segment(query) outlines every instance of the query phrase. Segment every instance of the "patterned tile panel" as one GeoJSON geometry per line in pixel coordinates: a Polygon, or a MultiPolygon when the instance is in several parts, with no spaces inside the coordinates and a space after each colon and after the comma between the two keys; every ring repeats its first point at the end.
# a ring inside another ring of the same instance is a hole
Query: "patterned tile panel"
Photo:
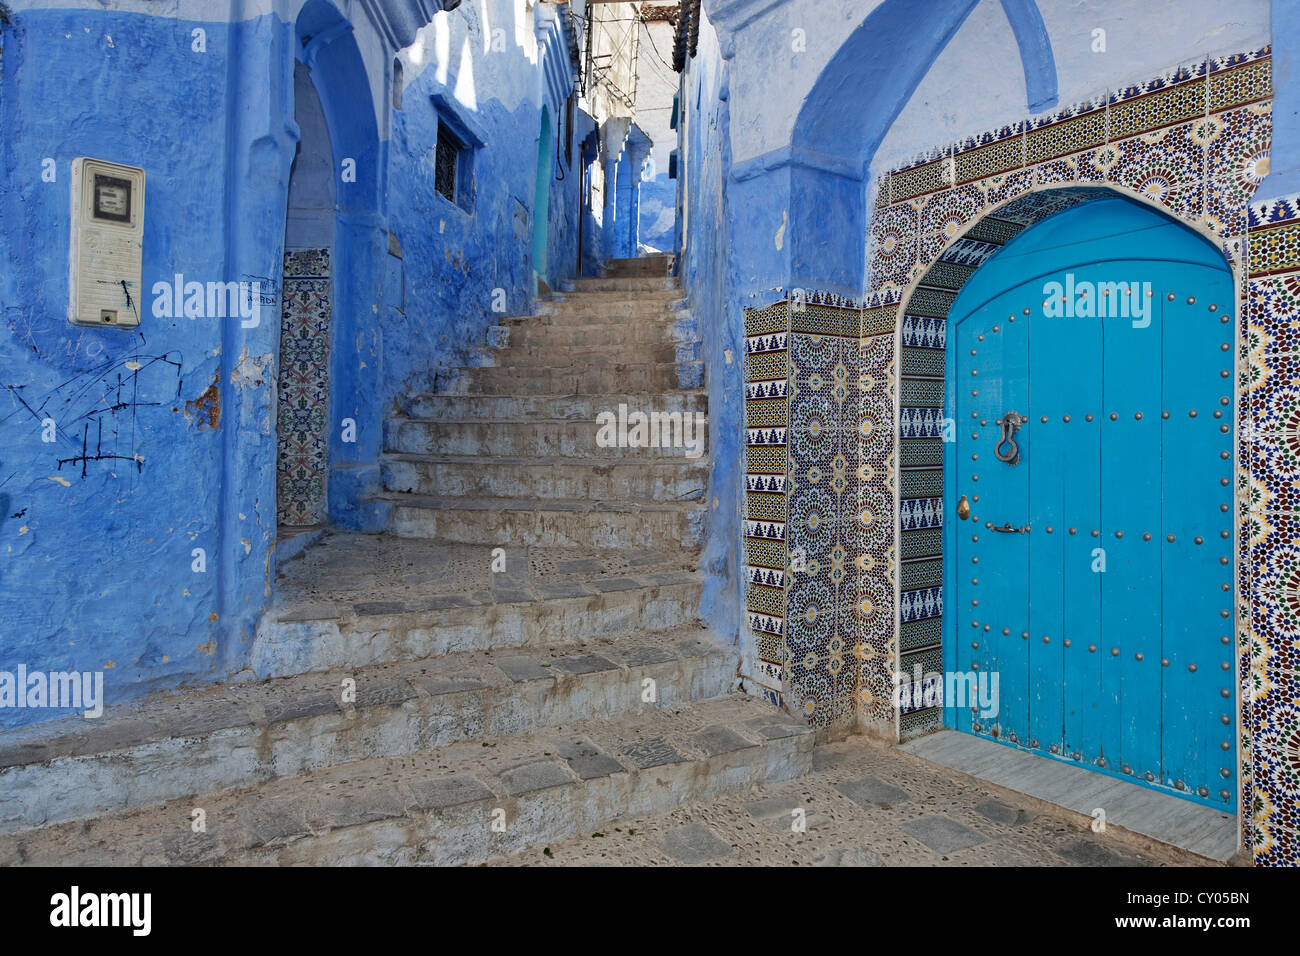
{"type": "Polygon", "coordinates": [[[749,676],[760,685],[762,696],[777,706],[784,706],[783,679],[785,656],[786,579],[788,562],[786,529],[788,493],[789,357],[788,351],[790,307],[785,299],[765,308],[746,310],[745,317],[745,502],[744,529],[746,621],[756,645],[758,671],[749,676]]]}
{"type": "Polygon", "coordinates": [[[1241,430],[1247,463],[1240,535],[1246,558],[1241,563],[1245,609],[1238,619],[1243,632],[1241,693],[1243,725],[1242,805],[1250,809],[1245,825],[1257,865],[1300,866],[1300,467],[1300,289],[1300,195],[1250,205],[1247,253],[1250,279],[1247,285],[1246,422],[1241,430]]]}
{"type": "Polygon", "coordinates": [[[1208,62],[1203,61],[1183,66],[1145,82],[1122,88],[1107,96],[1026,121],[1023,131],[1005,128],[966,138],[962,143],[933,150],[914,162],[893,171],[883,178],[879,201],[881,207],[894,206],[936,194],[958,190],[973,182],[1093,151],[1106,144],[1129,139],[1271,99],[1271,49],[1266,48],[1208,62]],[[1024,158],[1011,162],[1018,149],[1024,158]]]}
{"type": "Polygon", "coordinates": [[[858,675],[844,661],[853,635],[852,610],[857,591],[857,577],[848,571],[857,499],[849,480],[849,464],[856,450],[855,392],[850,383],[850,368],[855,364],[860,310],[810,308],[804,315],[792,318],[790,377],[790,410],[791,426],[789,540],[790,553],[804,555],[802,570],[792,566],[787,627],[787,703],[793,713],[801,713],[817,726],[851,723],[854,718],[853,693],[858,675]],[[810,331],[794,333],[795,324],[810,331]]]}
{"type": "Polygon", "coordinates": [[[287,251],[284,257],[280,352],[278,379],[277,460],[277,515],[279,524],[287,526],[314,526],[326,520],[326,485],[328,473],[329,364],[331,308],[330,249],[287,251]]]}

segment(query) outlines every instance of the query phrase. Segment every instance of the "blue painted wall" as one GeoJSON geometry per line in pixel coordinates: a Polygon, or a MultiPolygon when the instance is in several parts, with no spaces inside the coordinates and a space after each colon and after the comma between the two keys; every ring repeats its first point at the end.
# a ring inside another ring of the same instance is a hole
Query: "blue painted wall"
{"type": "MultiPolygon", "coordinates": [[[[224,437],[233,422],[273,446],[274,420],[254,357],[269,352],[275,317],[264,316],[260,328],[234,332],[223,319],[155,318],[149,289],[177,273],[204,283],[269,273],[279,251],[271,247],[254,260],[243,244],[270,222],[258,217],[235,235],[227,203],[240,173],[212,160],[228,154],[231,50],[246,43],[270,53],[289,49],[278,26],[265,17],[233,26],[84,11],[22,11],[0,36],[0,206],[6,210],[0,234],[0,309],[4,317],[0,362],[4,380],[0,576],[5,632],[0,647],[0,669],[103,671],[109,700],[190,677],[217,677],[237,655],[231,649],[250,636],[275,519],[266,476],[254,476],[254,462],[275,464],[273,455],[235,456],[224,437]],[[137,331],[77,327],[66,322],[71,160],[84,155],[146,168],[142,323],[137,331]],[[191,51],[191,29],[206,30],[207,53],[191,51]],[[206,572],[190,571],[195,547],[206,551],[206,572]],[[42,442],[42,418],[57,425],[57,441],[42,442]],[[45,160],[53,160],[54,182],[43,181],[45,160]]],[[[261,179],[283,207],[288,168],[273,151],[261,179]]],[[[0,709],[0,727],[60,716],[58,712],[0,709]]],[[[278,92],[263,69],[261,101],[278,92]]],[[[260,196],[249,195],[246,209],[256,211],[260,196]]]]}
{"type": "Polygon", "coordinates": [[[686,95],[691,113],[685,130],[690,168],[685,184],[691,238],[679,268],[682,283],[701,333],[708,394],[709,446],[712,463],[706,545],[701,564],[706,573],[701,613],[720,638],[734,642],[740,641],[744,592],[740,576],[740,557],[743,455],[740,438],[743,409],[743,313],[729,251],[731,187],[726,178],[731,165],[729,129],[728,68],[718,53],[716,35],[706,19],[701,25],[697,58],[687,77],[686,95]]]}
{"type": "Polygon", "coordinates": [[[653,178],[642,182],[640,189],[639,242],[643,245],[665,252],[674,252],[674,243],[677,190],[677,181],[669,178],[665,169],[653,178]]]}
{"type": "Polygon", "coordinates": [[[581,136],[590,120],[575,109],[575,138],[570,158],[563,149],[569,134],[564,101],[538,81],[537,51],[517,42],[524,25],[516,21],[516,4],[494,0],[484,21],[480,4],[465,4],[444,17],[447,26],[422,32],[419,64],[407,63],[401,109],[394,111],[389,182],[389,221],[402,246],[406,304],[385,323],[385,365],[383,391],[390,400],[433,389],[435,377],[450,367],[476,363],[470,347],[487,345],[488,329],[504,316],[494,310],[494,290],[503,290],[507,315],[527,314],[533,305],[532,214],[536,196],[541,105],[545,101],[551,120],[546,282],[553,288],[575,274],[577,262],[581,136]],[[433,150],[439,111],[460,120],[480,143],[473,151],[472,193],[467,203],[452,204],[434,189],[433,150]]]}
{"type": "MultiPolygon", "coordinates": [[[[0,453],[0,599],[6,630],[0,644],[0,669],[104,671],[107,702],[239,673],[273,588],[279,295],[290,172],[299,138],[294,96],[294,63],[306,65],[319,103],[301,114],[305,126],[326,122],[333,167],[353,159],[356,179],[336,178],[333,223],[315,207],[298,239],[332,239],[335,260],[329,517],[340,526],[377,529],[385,516],[367,497],[377,486],[382,419],[402,397],[433,388],[439,367],[464,363],[500,317],[528,312],[534,295],[529,246],[541,101],[555,95],[556,79],[545,82],[532,24],[514,24],[515,3],[491,0],[488,12],[510,41],[504,53],[486,48],[478,3],[436,16],[419,64],[406,63],[402,108],[389,114],[382,44],[367,23],[348,24],[329,0],[309,0],[293,23],[268,14],[232,24],[89,10],[19,9],[0,35],[0,287],[3,449],[0,453]],[[71,160],[80,155],[140,166],[146,170],[142,324],[134,331],[73,326],[66,321],[71,160]],[[261,277],[274,299],[251,329],[232,319],[155,317],[151,289],[178,274],[202,283],[261,277]],[[437,95],[477,134],[469,208],[453,207],[432,188],[437,95]],[[357,421],[357,442],[342,441],[344,417],[357,421]],[[58,440],[42,442],[43,419],[54,419],[58,440]],[[494,289],[504,290],[505,313],[492,311],[494,289]],[[402,245],[401,259],[389,254],[390,230],[402,245]],[[194,50],[194,30],[204,30],[205,50],[194,50]],[[440,47],[438,30],[457,41],[440,47]]],[[[576,265],[580,148],[575,140],[572,168],[551,183],[548,281],[571,276],[576,265]]],[[[64,715],[60,711],[3,708],[0,729],[64,715]]]]}

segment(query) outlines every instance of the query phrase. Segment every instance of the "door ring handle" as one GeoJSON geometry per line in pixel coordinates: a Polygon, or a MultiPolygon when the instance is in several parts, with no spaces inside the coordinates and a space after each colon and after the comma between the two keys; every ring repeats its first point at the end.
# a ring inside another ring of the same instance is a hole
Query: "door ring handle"
{"type": "Polygon", "coordinates": [[[1001,427],[1001,436],[994,450],[996,458],[1014,467],[1020,460],[1020,451],[1014,437],[1022,425],[1028,422],[1028,418],[1013,410],[996,420],[996,424],[1001,427]],[[1010,444],[1010,450],[1005,454],[1000,450],[1004,444],[1010,444]]]}

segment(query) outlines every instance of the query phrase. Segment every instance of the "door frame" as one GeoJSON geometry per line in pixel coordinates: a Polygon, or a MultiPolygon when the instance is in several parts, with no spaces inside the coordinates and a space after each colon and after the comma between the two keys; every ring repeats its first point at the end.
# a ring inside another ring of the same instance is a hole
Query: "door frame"
{"type": "MultiPolygon", "coordinates": [[[[1108,182],[1069,182],[1037,184],[989,206],[945,234],[941,247],[936,250],[926,266],[910,279],[900,295],[893,332],[892,410],[897,445],[892,470],[896,492],[901,493],[901,440],[898,430],[901,420],[904,372],[901,360],[907,310],[942,254],[988,218],[1031,195],[1076,193],[1085,190],[1104,198],[1117,197],[1147,206],[1165,218],[1202,236],[1219,250],[1232,277],[1233,289],[1232,385],[1233,389],[1232,456],[1232,571],[1233,727],[1234,733],[1232,785],[1236,788],[1238,847],[1242,847],[1247,806],[1242,779],[1243,742],[1241,661],[1240,598],[1243,591],[1240,575],[1241,538],[1240,505],[1240,478],[1243,466],[1240,450],[1241,387],[1241,341],[1245,304],[1243,297],[1243,262],[1230,256],[1225,248],[1229,237],[1218,235],[1200,221],[1190,221],[1176,215],[1158,201],[1108,182]]],[[[942,461],[944,484],[941,531],[942,549],[941,660],[945,672],[954,670],[956,662],[956,617],[950,613],[955,556],[949,544],[949,503],[946,499],[947,478],[956,464],[956,441],[944,443],[942,461]]],[[[895,553],[893,628],[894,640],[889,664],[894,675],[902,674],[902,499],[899,493],[893,513],[895,553]]],[[[955,354],[949,346],[945,315],[944,399],[941,422],[948,417],[955,354]]],[[[901,709],[893,708],[895,739],[902,741],[901,709]]],[[[1062,206],[1025,225],[1017,236],[1054,213],[1068,206],[1062,206]]],[[[941,709],[939,714],[940,728],[948,729],[941,709]]],[[[919,229],[913,240],[920,242],[919,229]]]]}

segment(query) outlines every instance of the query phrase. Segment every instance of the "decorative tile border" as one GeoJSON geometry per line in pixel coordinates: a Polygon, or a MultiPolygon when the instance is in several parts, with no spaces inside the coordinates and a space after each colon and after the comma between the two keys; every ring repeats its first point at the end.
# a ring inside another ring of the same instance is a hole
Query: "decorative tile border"
{"type": "Polygon", "coordinates": [[[330,249],[287,251],[284,257],[282,312],[278,383],[277,454],[277,519],[284,526],[310,526],[322,523],[326,516],[326,486],[328,471],[329,360],[331,311],[330,249]]]}
{"type": "Polygon", "coordinates": [[[1300,199],[1300,195],[1251,204],[1246,248],[1248,271],[1244,366],[1241,378],[1245,396],[1241,438],[1245,467],[1242,474],[1240,562],[1243,573],[1241,631],[1243,753],[1242,796],[1244,828],[1257,864],[1300,866],[1300,383],[1300,199]]]}
{"type": "MultiPolygon", "coordinates": [[[[1245,842],[1260,864],[1296,864],[1300,837],[1300,710],[1296,635],[1300,630],[1300,385],[1300,198],[1249,205],[1267,167],[1271,122],[1271,56],[1267,49],[1182,67],[1090,102],[937,149],[883,177],[868,237],[868,291],[861,303],[797,294],[746,315],[746,337],[781,331],[780,359],[747,376],[746,423],[767,421],[765,400],[782,389],[779,453],[756,469],[755,444],[747,444],[747,515],[757,514],[758,476],[784,474],[785,522],[760,554],[746,537],[749,615],[763,661],[773,664],[771,698],[800,710],[818,727],[846,720],[845,699],[852,700],[858,720],[895,719],[902,738],[938,727],[939,710],[892,713],[892,673],[942,660],[942,428],[947,311],[970,274],[1025,228],[1071,205],[1118,193],[1149,201],[1218,241],[1239,280],[1241,327],[1239,498],[1242,504],[1238,581],[1241,670],[1241,809],[1245,842]],[[856,362],[846,367],[859,388],[856,422],[848,422],[841,404],[824,400],[826,386],[852,352],[830,343],[853,325],[859,329],[856,362]],[[856,495],[827,494],[826,454],[842,454],[857,480],[856,495]],[[756,591],[754,575],[780,568],[783,593],[756,591]],[[857,451],[825,440],[848,427],[857,429],[857,451]],[[810,571],[789,572],[797,541],[810,571]],[[842,680],[844,653],[855,658],[855,681],[842,680]],[[808,528],[813,514],[831,523],[828,533],[808,528]],[[856,633],[846,633],[851,598],[856,633]],[[821,414],[829,432],[814,439],[821,414]],[[835,307],[798,312],[809,304],[835,307]]],[[[763,514],[780,514],[780,503],[763,500],[763,514]]]]}
{"type": "Polygon", "coordinates": [[[746,485],[744,527],[746,622],[755,643],[758,672],[750,675],[762,687],[761,695],[778,706],[785,706],[782,685],[785,661],[785,596],[788,559],[786,538],[788,463],[789,310],[785,301],[745,314],[744,378],[746,395],[744,409],[746,485]]]}
{"type": "Polygon", "coordinates": [[[880,187],[880,205],[887,206],[940,193],[1067,156],[1083,154],[1104,144],[1158,131],[1232,109],[1271,101],[1271,48],[1267,48],[1176,68],[1151,80],[1048,114],[965,139],[960,143],[933,149],[885,176],[880,187]]]}

